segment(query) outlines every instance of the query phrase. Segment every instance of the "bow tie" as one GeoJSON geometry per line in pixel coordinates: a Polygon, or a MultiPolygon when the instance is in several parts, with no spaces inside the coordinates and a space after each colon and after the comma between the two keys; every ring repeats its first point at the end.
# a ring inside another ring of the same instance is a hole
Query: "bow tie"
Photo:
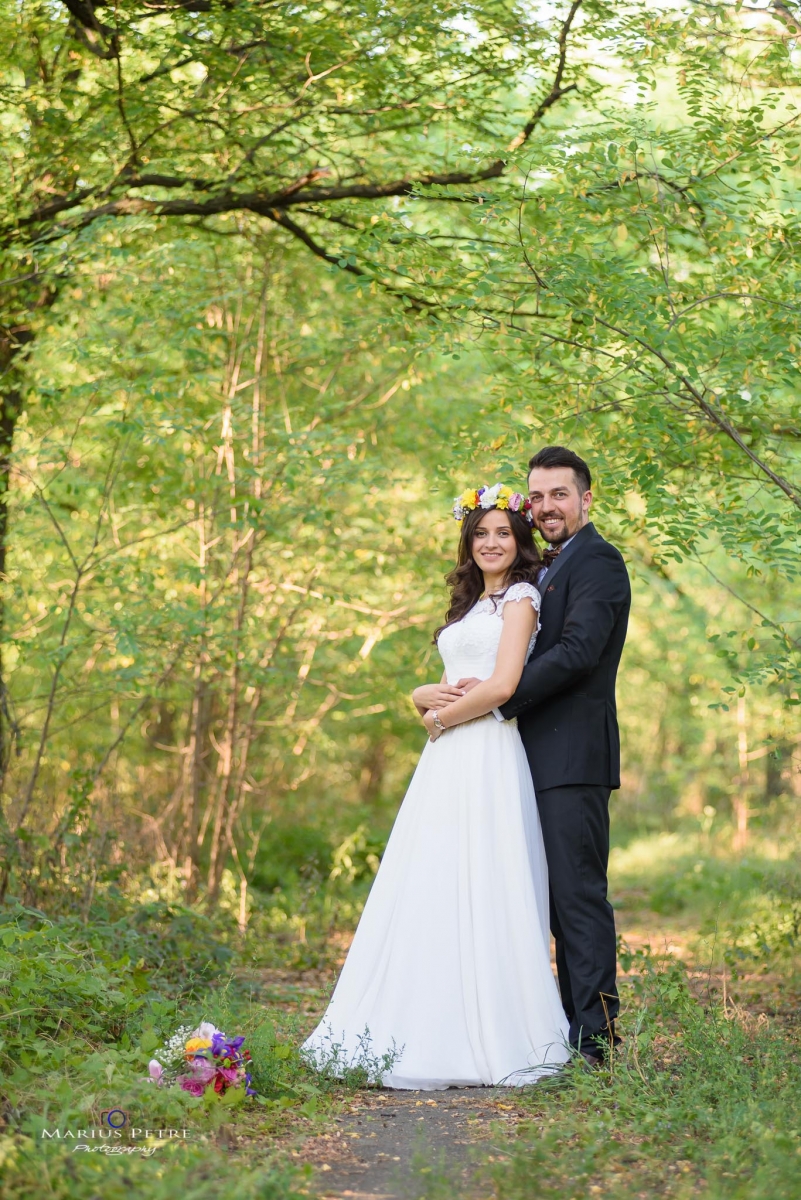
{"type": "Polygon", "coordinates": [[[563,544],[559,544],[552,548],[546,548],[543,552],[542,557],[545,568],[549,568],[561,552],[563,548],[563,544]]]}

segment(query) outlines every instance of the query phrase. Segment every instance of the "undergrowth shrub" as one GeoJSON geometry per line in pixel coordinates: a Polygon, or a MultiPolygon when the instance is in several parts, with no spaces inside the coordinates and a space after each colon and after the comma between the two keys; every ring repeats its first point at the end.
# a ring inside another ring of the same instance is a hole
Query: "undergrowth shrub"
{"type": "Polygon", "coordinates": [[[771,880],[759,902],[745,919],[737,921],[731,931],[723,957],[734,978],[747,972],[781,970],[787,976],[797,979],[801,973],[801,872],[795,865],[786,865],[771,880]]]}
{"type": "Polygon", "coordinates": [[[123,1157],[73,1152],[63,1147],[49,1147],[44,1153],[40,1146],[24,1138],[0,1134],[0,1173],[4,1200],[41,1200],[94,1200],[98,1197],[108,1200],[173,1200],[177,1194],[184,1200],[297,1200],[308,1193],[298,1180],[297,1173],[283,1170],[271,1165],[233,1164],[222,1157],[220,1149],[211,1143],[194,1146],[166,1146],[152,1158],[123,1157]]]}
{"type": "Polygon", "coordinates": [[[265,1015],[231,981],[222,987],[221,972],[232,952],[215,939],[213,922],[199,913],[161,902],[128,906],[114,899],[95,905],[87,921],[66,915],[54,919],[12,900],[0,909],[0,1172],[3,1200],[27,1200],[44,1195],[57,1200],[140,1196],[171,1200],[177,1187],[185,1198],[200,1200],[292,1200],[296,1174],[250,1160],[222,1164],[217,1138],[232,1123],[247,1130],[275,1103],[313,1116],[320,1089],[296,1054],[297,1037],[257,1036],[265,1015]],[[255,1100],[246,1100],[243,1089],[232,1089],[223,1097],[195,1097],[177,1088],[157,1088],[147,1077],[147,1063],[153,1052],[182,1023],[197,1024],[202,1018],[247,1037],[260,1078],[271,1090],[255,1100]],[[173,1144],[157,1137],[146,1139],[151,1157],[127,1150],[114,1155],[95,1131],[104,1129],[102,1113],[113,1107],[127,1113],[128,1123],[146,1129],[186,1131],[186,1140],[173,1144]]]}
{"type": "Polygon", "coordinates": [[[0,908],[0,1068],[11,1092],[69,1061],[88,1054],[98,1046],[114,1043],[127,1050],[140,1030],[145,1012],[174,1013],[176,1000],[216,977],[230,956],[230,950],[214,942],[207,924],[193,913],[156,905],[131,910],[126,916],[101,912],[87,923],[66,916],[53,921],[40,912],[13,901],[0,908]]]}
{"type": "Polygon", "coordinates": [[[621,948],[621,962],[628,975],[622,986],[624,1044],[609,1070],[589,1072],[576,1068],[530,1091],[521,1099],[531,1110],[532,1122],[523,1126],[505,1167],[492,1170],[499,1200],[530,1200],[535,1179],[537,1200],[564,1200],[568,1197],[602,1194],[610,1200],[629,1200],[635,1196],[664,1195],[683,1200],[701,1195],[709,1200],[797,1200],[801,1160],[801,1063],[782,1029],[727,1002],[697,996],[682,962],[621,948]]]}

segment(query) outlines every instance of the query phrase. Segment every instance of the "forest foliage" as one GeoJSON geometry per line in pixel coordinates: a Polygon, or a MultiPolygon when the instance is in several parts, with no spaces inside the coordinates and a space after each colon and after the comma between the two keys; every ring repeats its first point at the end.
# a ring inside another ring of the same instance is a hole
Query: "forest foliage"
{"type": "MultiPolygon", "coordinates": [[[[298,1023],[275,1028],[255,1000],[259,970],[320,968],[336,959],[357,918],[423,738],[409,693],[440,673],[431,634],[441,621],[455,544],[450,498],[470,483],[523,483],[525,461],[540,444],[566,442],[588,458],[595,478],[595,523],[623,551],[635,585],[632,622],[619,685],[625,775],[615,806],[612,884],[647,894],[653,913],[696,917],[730,971],[789,971],[799,933],[798,879],[786,865],[801,786],[799,582],[801,9],[789,0],[526,4],[503,0],[283,3],[242,0],[4,0],[0,57],[0,743],[4,798],[0,815],[0,1070],[8,1088],[0,1113],[0,1165],[10,1195],[104,1195],[290,1197],[294,1184],[259,1149],[289,1113],[309,1122],[333,1100],[297,1059],[298,1023]],[[154,1096],[142,1078],[148,1045],[188,1012],[241,1026],[257,1046],[258,1107],[245,1118],[258,1152],[230,1185],[205,1142],[155,1176],[146,1161],[114,1170],[37,1153],[45,1123],[96,1120],[105,1102],[148,1106],[153,1120],[221,1124],[186,1097],[154,1096]]],[[[663,1170],[661,1142],[683,1163],[707,1147],[709,1195],[791,1196],[797,1167],[792,1096],[798,1073],[781,1035],[691,994],[681,967],[624,951],[631,1025],[625,1070],[556,1101],[574,1153],[568,1163],[552,1136],[524,1138],[497,1195],[522,1196],[533,1168],[551,1196],[572,1195],[607,1168],[606,1195],[634,1195],[610,1153],[637,1126],[631,1170],[645,1187],[663,1170]]]]}
{"type": "Polygon", "coordinates": [[[2,100],[2,428],[4,891],[41,905],[65,893],[87,912],[97,889],[159,871],[189,901],[226,897],[244,925],[254,891],[281,888],[281,862],[294,878],[370,874],[421,741],[408,692],[438,671],[431,636],[444,608],[443,576],[454,552],[449,498],[468,481],[521,480],[528,453],[543,442],[567,442],[588,456],[596,477],[596,523],[624,551],[635,582],[634,618],[619,692],[626,750],[620,828],[657,828],[683,817],[725,830],[732,812],[744,847],[750,822],[786,822],[797,795],[799,434],[799,30],[787,5],[581,3],[556,8],[490,3],[317,4],[139,3],[96,5],[6,4],[2,100]]]}

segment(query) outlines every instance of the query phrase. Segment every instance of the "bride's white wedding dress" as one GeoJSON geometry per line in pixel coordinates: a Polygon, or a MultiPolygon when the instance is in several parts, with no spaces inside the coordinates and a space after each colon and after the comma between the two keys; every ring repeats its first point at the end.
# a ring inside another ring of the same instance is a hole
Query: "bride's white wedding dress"
{"type": "MultiPolygon", "coordinates": [[[[344,967],[323,1020],[302,1048],[308,1058],[322,1068],[338,1045],[338,1064],[362,1065],[368,1044],[370,1059],[396,1049],[397,1059],[380,1077],[385,1087],[430,1090],[458,1086],[525,1085],[568,1059],[568,1028],[550,965],[547,868],[532,781],[516,722],[501,722],[491,714],[452,728],[425,747],[401,807],[344,967]]],[[[503,607],[510,602],[531,603],[539,611],[539,594],[531,584],[517,583],[499,601],[481,600],[463,619],[442,631],[438,644],[449,683],[464,677],[488,678],[493,672],[501,634],[503,607]]]]}

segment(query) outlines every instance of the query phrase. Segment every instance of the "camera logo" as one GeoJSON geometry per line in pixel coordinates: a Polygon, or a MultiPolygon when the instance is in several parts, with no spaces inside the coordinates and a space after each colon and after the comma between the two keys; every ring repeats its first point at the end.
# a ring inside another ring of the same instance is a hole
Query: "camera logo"
{"type": "Polygon", "coordinates": [[[101,1122],[105,1124],[113,1130],[121,1130],[128,1123],[128,1116],[126,1112],[118,1108],[114,1108],[109,1110],[103,1110],[101,1113],[101,1122]]]}

